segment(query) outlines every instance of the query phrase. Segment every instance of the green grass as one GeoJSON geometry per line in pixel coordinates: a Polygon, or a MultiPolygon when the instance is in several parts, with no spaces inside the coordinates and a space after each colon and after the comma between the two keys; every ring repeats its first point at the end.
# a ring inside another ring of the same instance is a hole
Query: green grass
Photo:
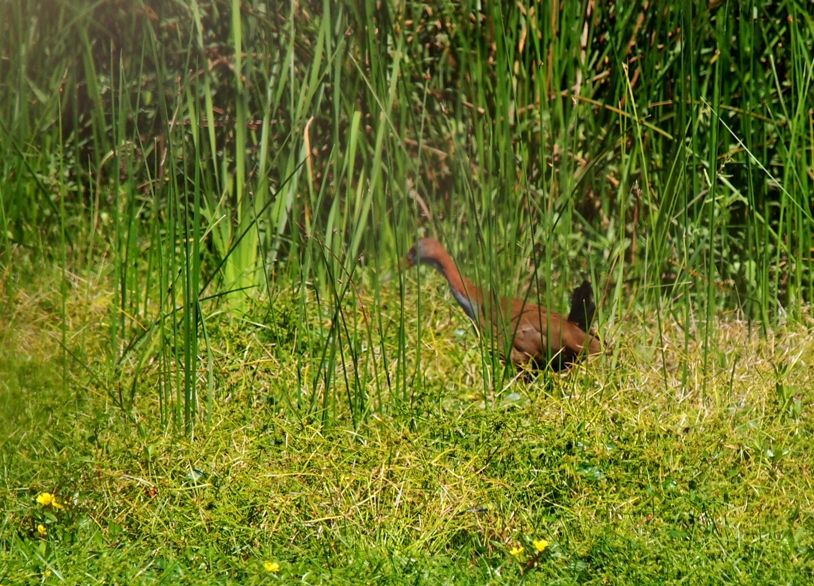
{"type": "MultiPolygon", "coordinates": [[[[342,583],[517,583],[616,583],[711,582],[808,583],[814,576],[814,529],[811,436],[814,343],[804,327],[792,326],[763,339],[730,317],[720,323],[706,369],[701,338],[683,348],[684,334],[672,320],[664,325],[665,372],[653,322],[631,322],[612,340],[619,358],[596,357],[566,376],[542,375],[533,381],[517,381],[484,403],[476,336],[435,277],[423,283],[433,311],[423,314],[422,344],[415,341],[417,310],[406,307],[410,376],[422,376],[424,392],[411,397],[409,407],[386,396],[371,401],[365,422],[353,426],[350,409],[339,403],[329,425],[288,406],[299,362],[295,343],[284,335],[285,313],[269,319],[266,303],[252,304],[242,319],[223,314],[209,322],[217,392],[207,423],[188,441],[166,432],[155,414],[158,396],[144,393],[126,418],[99,380],[113,373],[75,371],[67,392],[60,383],[60,337],[53,334],[51,322],[59,319],[59,297],[48,278],[31,291],[17,293],[2,322],[2,462],[1,583],[258,583],[270,580],[342,583]],[[35,502],[39,492],[56,493],[66,509],[54,511],[35,502]],[[535,559],[534,539],[547,539],[551,547],[535,559]],[[262,567],[265,560],[281,565],[273,576],[262,567]],[[680,364],[689,364],[688,384],[682,383],[680,364]],[[518,560],[509,551],[518,545],[525,549],[518,560]]],[[[67,310],[67,336],[90,354],[104,351],[106,301],[113,293],[91,276],[74,281],[67,310]]],[[[390,291],[384,299],[397,321],[398,291],[390,291]]],[[[395,327],[382,343],[390,352],[399,344],[395,327]]],[[[157,379],[158,365],[145,365],[146,385],[157,379]]],[[[410,277],[407,295],[414,295],[419,284],[410,277]]]]}
{"type": "Polygon", "coordinates": [[[811,582],[812,300],[814,296],[814,121],[814,21],[804,2],[644,2],[465,2],[193,0],[177,2],[90,3],[11,0],[0,5],[0,414],[2,502],[0,583],[267,582],[459,582],[811,582]],[[569,291],[587,276],[597,289],[598,332],[608,352],[563,376],[516,377],[498,361],[429,271],[397,272],[397,262],[419,235],[438,236],[477,285],[565,310],[569,291]],[[57,511],[35,503],[40,492],[55,492],[67,508],[57,511]],[[533,540],[552,542],[540,559],[531,559],[533,540]],[[526,548],[522,562],[507,553],[519,544],[526,548]],[[262,563],[281,564],[272,577],[262,563]]]}

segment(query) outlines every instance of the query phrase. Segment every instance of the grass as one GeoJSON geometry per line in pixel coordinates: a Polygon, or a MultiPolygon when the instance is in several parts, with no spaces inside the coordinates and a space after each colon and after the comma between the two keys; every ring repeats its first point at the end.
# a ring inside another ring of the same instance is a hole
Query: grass
{"type": "Polygon", "coordinates": [[[119,4],[13,0],[0,5],[0,492],[0,583],[263,582],[562,582],[811,582],[812,300],[814,296],[814,217],[812,213],[814,20],[800,1],[516,3],[300,0],[278,9],[261,0],[136,1],[128,11],[119,4]],[[563,376],[516,377],[501,366],[430,271],[396,272],[397,262],[420,234],[438,236],[477,285],[563,310],[569,290],[587,276],[598,292],[598,331],[609,351],[563,376]],[[64,509],[36,503],[43,492],[56,494],[64,509]]]}
{"type": "MultiPolygon", "coordinates": [[[[384,396],[357,427],[340,403],[328,426],[286,406],[299,363],[294,342],[264,325],[269,308],[261,299],[240,319],[226,313],[210,320],[210,343],[219,350],[215,360],[218,395],[194,439],[180,440],[153,416],[159,397],[141,394],[127,420],[100,380],[113,373],[75,370],[67,392],[60,383],[62,353],[52,325],[61,312],[52,277],[40,278],[37,288],[17,292],[2,321],[2,460],[1,583],[258,583],[270,580],[344,583],[484,583],[596,583],[713,582],[808,583],[814,575],[814,533],[811,437],[814,345],[805,327],[792,326],[760,338],[741,322],[727,318],[717,329],[706,369],[700,336],[684,349],[684,332],[672,321],[664,325],[665,370],[657,359],[661,349],[652,321],[630,322],[611,339],[617,355],[595,358],[566,376],[543,375],[529,382],[517,381],[485,402],[476,337],[437,279],[429,278],[421,344],[408,340],[410,365],[421,359],[424,393],[411,397],[408,409],[384,396]],[[66,508],[56,511],[35,502],[40,492],[55,493],[66,508]],[[533,543],[542,538],[551,544],[537,556],[533,543]],[[689,365],[688,383],[682,383],[680,364],[689,365]],[[264,562],[280,564],[277,573],[267,572],[264,562]]],[[[90,354],[104,351],[106,301],[113,293],[96,277],[74,279],[67,311],[67,337],[90,354]]],[[[409,337],[416,335],[417,310],[405,308],[409,337]]],[[[399,343],[394,329],[383,344],[390,352],[399,343]]],[[[398,291],[391,291],[382,302],[397,308],[398,291]]],[[[419,283],[410,277],[406,295],[415,296],[419,283]]]]}

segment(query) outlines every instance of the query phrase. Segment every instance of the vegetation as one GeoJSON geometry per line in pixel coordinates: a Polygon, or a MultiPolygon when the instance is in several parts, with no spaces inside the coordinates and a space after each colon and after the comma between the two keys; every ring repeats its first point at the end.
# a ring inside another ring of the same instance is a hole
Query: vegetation
{"type": "Polygon", "coordinates": [[[199,1],[74,3],[14,0],[0,8],[0,202],[0,584],[52,583],[394,582],[708,582],[809,583],[814,578],[811,455],[814,344],[808,306],[814,294],[814,91],[814,18],[800,2],[468,3],[199,1]],[[564,375],[519,376],[498,361],[429,271],[399,272],[397,262],[421,234],[439,235],[472,279],[503,294],[525,293],[547,306],[564,309],[570,289],[588,276],[598,292],[598,330],[609,351],[564,375]]]}

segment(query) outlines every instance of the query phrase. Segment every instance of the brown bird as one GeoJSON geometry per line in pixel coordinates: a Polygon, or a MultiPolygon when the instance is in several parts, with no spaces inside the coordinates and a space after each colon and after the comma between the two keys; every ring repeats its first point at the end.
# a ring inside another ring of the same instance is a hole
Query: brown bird
{"type": "Polygon", "coordinates": [[[453,296],[471,320],[480,328],[490,325],[503,358],[508,347],[506,333],[512,337],[509,358],[514,365],[549,366],[555,370],[567,369],[584,354],[596,354],[602,352],[597,338],[588,332],[595,308],[591,285],[586,280],[572,294],[570,314],[567,318],[539,306],[520,299],[499,298],[497,303],[490,303],[481,290],[460,273],[453,259],[440,243],[432,238],[421,238],[409,251],[406,258],[407,267],[425,264],[436,268],[447,280],[453,296]]]}

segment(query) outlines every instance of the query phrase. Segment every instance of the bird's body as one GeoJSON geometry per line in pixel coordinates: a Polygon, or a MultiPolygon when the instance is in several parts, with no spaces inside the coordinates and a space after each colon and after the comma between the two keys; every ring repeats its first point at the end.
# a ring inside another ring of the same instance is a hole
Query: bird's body
{"type": "Polygon", "coordinates": [[[556,370],[569,367],[582,355],[599,353],[601,349],[598,339],[587,332],[595,308],[590,285],[586,282],[576,289],[572,297],[572,306],[568,318],[522,299],[488,297],[466,277],[461,274],[451,256],[436,239],[424,238],[418,241],[407,255],[407,266],[426,264],[434,267],[445,277],[456,300],[471,320],[480,328],[490,327],[502,355],[516,365],[550,366],[556,370]],[[506,342],[511,336],[511,346],[506,342]]]}

